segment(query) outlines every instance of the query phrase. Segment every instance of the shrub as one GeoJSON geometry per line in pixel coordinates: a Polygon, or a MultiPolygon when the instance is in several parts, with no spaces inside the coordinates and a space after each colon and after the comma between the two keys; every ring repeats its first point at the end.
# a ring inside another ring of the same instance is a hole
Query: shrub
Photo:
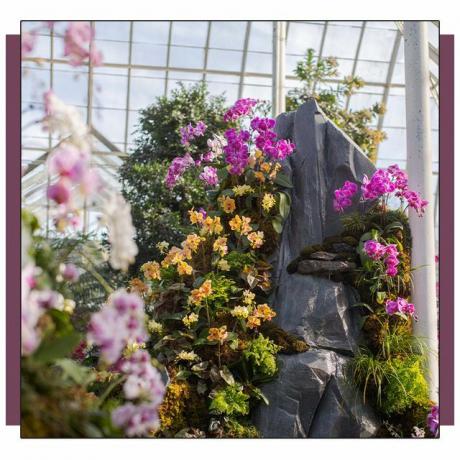
{"type": "Polygon", "coordinates": [[[232,384],[214,392],[210,405],[210,410],[216,411],[217,413],[229,415],[247,415],[249,412],[249,396],[243,392],[243,387],[237,384],[232,384]]]}
{"type": "MultiPolygon", "coordinates": [[[[207,201],[205,192],[199,180],[186,172],[183,182],[172,190],[165,186],[164,181],[170,159],[185,152],[178,129],[199,118],[216,134],[222,133],[224,126],[222,119],[224,111],[224,96],[211,97],[204,82],[188,87],[182,84],[167,97],[160,97],[151,105],[140,111],[135,150],[127,157],[119,171],[123,195],[131,205],[132,216],[137,235],[136,240],[139,250],[136,262],[132,267],[133,274],[145,261],[160,257],[156,244],[164,240],[176,246],[190,229],[187,222],[187,211],[194,206],[198,208],[205,205],[207,201]]],[[[206,150],[206,141],[202,138],[198,138],[197,143],[201,149],[206,150]]]]}
{"type": "Polygon", "coordinates": [[[383,410],[388,414],[397,413],[401,413],[415,405],[426,405],[429,399],[428,392],[429,394],[428,385],[424,375],[425,368],[424,363],[424,358],[421,356],[411,356],[405,359],[398,359],[389,361],[387,365],[389,366],[388,381],[384,391],[385,395],[382,406],[383,410]]]}
{"type": "Polygon", "coordinates": [[[297,63],[294,73],[301,82],[301,86],[288,92],[286,102],[287,110],[295,110],[309,98],[315,98],[327,117],[352,138],[357,145],[365,152],[372,161],[376,160],[377,146],[387,137],[383,131],[373,128],[370,125],[373,120],[385,111],[384,106],[375,103],[372,107],[354,111],[347,109],[344,105],[344,98],[351,95],[364,86],[364,81],[357,76],[350,76],[342,79],[334,89],[327,81],[339,75],[338,62],[334,57],[315,57],[314,49],[308,49],[304,58],[297,63]]]}
{"type": "Polygon", "coordinates": [[[243,353],[244,358],[252,364],[256,373],[262,376],[272,377],[276,373],[277,369],[276,355],[280,348],[274,342],[260,334],[257,338],[251,341],[243,353]]]}

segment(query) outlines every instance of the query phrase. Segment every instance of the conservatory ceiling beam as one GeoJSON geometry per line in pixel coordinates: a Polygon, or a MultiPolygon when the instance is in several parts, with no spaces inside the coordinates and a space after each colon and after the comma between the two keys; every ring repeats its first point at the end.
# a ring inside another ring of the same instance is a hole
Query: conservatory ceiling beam
{"type": "Polygon", "coordinates": [[[247,21],[244,41],[243,50],[241,69],[239,82],[238,93],[238,99],[242,98],[243,92],[244,83],[244,79],[245,75],[248,49],[249,41],[251,30],[252,21],[247,21]]]}
{"type": "Polygon", "coordinates": [[[205,80],[207,75],[206,72],[208,61],[209,48],[210,40],[212,25],[212,21],[208,21],[207,33],[206,38],[204,53],[203,75],[203,80],[205,80]]]}
{"type": "MultiPolygon", "coordinates": [[[[166,67],[163,69],[167,71],[165,73],[164,94],[166,97],[168,89],[169,72],[170,56],[171,52],[172,30],[172,26],[173,22],[169,21],[168,39],[167,48],[166,63],[166,67]]],[[[136,67],[131,66],[134,68],[136,67]]]]}
{"type": "Polygon", "coordinates": [[[133,33],[133,21],[129,21],[129,44],[128,53],[127,88],[126,102],[125,119],[124,142],[124,150],[127,151],[127,146],[129,126],[129,111],[130,103],[131,81],[131,74],[132,70],[131,66],[132,62],[132,55],[133,33]]]}
{"type": "MultiPolygon", "coordinates": [[[[321,58],[323,54],[324,46],[328,28],[329,21],[325,21],[324,23],[322,35],[320,43],[319,53],[318,54],[318,58],[321,58]]],[[[315,81],[313,85],[313,93],[314,93],[316,89],[317,81],[315,81]]]]}
{"type": "MultiPolygon", "coordinates": [[[[404,26],[405,71],[406,87],[406,120],[407,170],[410,189],[420,193],[422,197],[432,200],[433,196],[432,185],[432,155],[429,86],[429,57],[427,31],[427,24],[423,21],[405,21],[404,26]]],[[[436,295],[435,242],[433,204],[426,206],[425,216],[421,219],[411,208],[409,216],[412,238],[412,266],[418,268],[413,273],[413,283],[412,300],[416,307],[419,319],[414,324],[414,334],[423,339],[430,350],[428,354],[428,371],[427,375],[430,385],[430,398],[438,403],[438,324],[436,295]]]]}
{"type": "MultiPolygon", "coordinates": [[[[360,53],[364,35],[366,27],[366,22],[368,21],[363,21],[362,24],[359,37],[355,55],[353,65],[352,72],[352,76],[353,78],[356,74],[357,66],[360,53]]],[[[345,106],[345,110],[348,110],[351,98],[351,94],[350,93],[347,97],[345,106]]]]}
{"type": "Polygon", "coordinates": [[[286,35],[286,21],[273,21],[273,43],[272,86],[272,114],[274,118],[285,111],[285,57],[286,35]]]}
{"type": "MultiPolygon", "coordinates": [[[[166,71],[166,72],[197,73],[203,73],[202,69],[180,67],[144,65],[142,64],[132,64],[130,67],[137,70],[166,71]]],[[[213,75],[241,76],[241,72],[237,71],[206,69],[206,74],[213,75]]],[[[244,77],[251,77],[272,78],[272,74],[268,73],[254,72],[244,72],[244,77]]],[[[127,69],[127,64],[107,63],[103,65],[110,68],[127,69]]],[[[381,82],[366,81],[366,86],[377,87],[383,87],[386,85],[381,82]]],[[[341,79],[325,79],[325,83],[338,83],[342,81],[341,79]]],[[[292,81],[297,81],[296,77],[288,74],[285,78],[292,81]]],[[[395,83],[390,86],[397,88],[404,88],[404,84],[399,84],[395,83]]],[[[61,59],[55,59],[55,63],[65,64],[68,62],[61,59]]],[[[44,58],[41,62],[50,63],[49,59],[44,58]]],[[[23,60],[34,61],[30,57],[23,60]]]]}
{"type": "MultiPolygon", "coordinates": [[[[402,36],[401,32],[397,29],[391,56],[387,74],[385,87],[381,102],[384,107],[387,106],[391,85],[392,80],[401,42],[402,36]]],[[[381,130],[383,126],[385,114],[384,113],[379,115],[377,126],[377,130],[381,130]]],[[[379,145],[377,145],[376,159],[377,161],[379,150],[379,145]]]]}

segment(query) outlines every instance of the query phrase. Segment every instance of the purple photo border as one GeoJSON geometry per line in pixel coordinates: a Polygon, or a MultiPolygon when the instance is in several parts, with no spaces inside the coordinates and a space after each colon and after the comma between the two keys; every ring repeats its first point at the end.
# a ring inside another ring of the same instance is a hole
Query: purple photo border
{"type": "Polygon", "coordinates": [[[6,425],[20,425],[20,348],[21,262],[21,229],[20,220],[21,198],[21,93],[21,44],[19,35],[6,35],[6,155],[6,253],[6,379],[6,425]]]}
{"type": "MultiPolygon", "coordinates": [[[[6,171],[6,344],[6,425],[20,425],[20,279],[20,262],[21,258],[20,245],[21,232],[20,219],[21,195],[21,139],[20,122],[21,94],[20,35],[7,35],[6,40],[6,171]]],[[[440,163],[440,193],[439,198],[440,220],[440,262],[439,267],[440,289],[440,373],[440,416],[442,425],[454,425],[454,234],[454,43],[454,35],[440,35],[440,61],[439,65],[440,83],[440,163]]]]}
{"type": "Polygon", "coordinates": [[[454,425],[454,419],[454,76],[454,35],[440,35],[440,51],[439,74],[440,102],[439,106],[440,124],[439,181],[439,297],[439,306],[440,343],[439,352],[440,384],[439,390],[440,420],[441,425],[454,425]]]}

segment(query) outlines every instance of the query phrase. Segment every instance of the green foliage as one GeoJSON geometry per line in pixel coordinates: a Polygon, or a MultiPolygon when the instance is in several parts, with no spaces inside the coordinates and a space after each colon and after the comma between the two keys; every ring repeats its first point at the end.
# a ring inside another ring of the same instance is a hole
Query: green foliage
{"type": "MultiPolygon", "coordinates": [[[[211,97],[204,82],[188,87],[181,85],[167,97],[160,97],[151,105],[140,111],[135,150],[127,158],[119,171],[123,195],[131,205],[133,223],[137,232],[136,240],[139,250],[136,262],[131,268],[133,273],[145,262],[161,256],[156,246],[158,242],[165,241],[176,246],[190,229],[187,218],[187,211],[193,207],[197,209],[206,204],[207,198],[201,183],[192,173],[186,171],[183,181],[170,191],[165,185],[164,181],[170,161],[173,157],[185,155],[185,148],[180,142],[179,128],[202,119],[208,127],[208,131],[219,135],[223,132],[224,124],[222,120],[225,109],[223,96],[211,97]]],[[[197,145],[203,150],[206,146],[206,141],[203,137],[196,140],[197,145]]]]}
{"type": "Polygon", "coordinates": [[[277,369],[276,355],[281,347],[277,346],[274,342],[260,334],[259,334],[257,338],[249,342],[248,347],[244,350],[243,355],[246,360],[252,364],[255,372],[261,376],[271,377],[276,373],[277,369]]]}
{"type": "Polygon", "coordinates": [[[237,251],[231,251],[225,258],[229,264],[232,269],[239,271],[243,269],[245,265],[252,265],[255,260],[252,254],[248,253],[244,253],[237,251]]]}
{"type": "Polygon", "coordinates": [[[388,364],[391,370],[389,373],[387,384],[385,387],[385,397],[382,404],[383,409],[387,414],[397,413],[401,413],[408,409],[414,405],[422,405],[427,403],[429,399],[429,391],[427,382],[424,376],[425,364],[423,357],[414,355],[405,359],[398,359],[390,361],[388,364]]]}
{"type": "Polygon", "coordinates": [[[243,387],[236,383],[234,384],[225,386],[224,388],[215,391],[210,404],[210,410],[215,411],[220,414],[231,415],[247,415],[249,412],[249,396],[243,392],[243,387]]]}
{"type": "MultiPolygon", "coordinates": [[[[225,127],[223,120],[223,115],[225,111],[225,96],[210,96],[205,83],[199,83],[189,86],[179,83],[178,88],[172,91],[170,95],[157,98],[155,102],[140,112],[136,142],[136,150],[134,154],[137,163],[149,163],[154,159],[166,159],[171,160],[177,156],[182,156],[185,152],[185,148],[180,142],[180,136],[179,129],[190,123],[195,123],[200,120],[205,122],[210,132],[217,133],[222,132],[225,127]]],[[[197,144],[200,149],[206,149],[206,139],[197,139],[197,144]]]]}
{"type": "Polygon", "coordinates": [[[212,284],[212,294],[208,298],[208,303],[213,306],[214,310],[225,308],[228,304],[232,295],[239,291],[234,281],[230,279],[223,275],[219,275],[214,273],[209,273],[204,279],[210,279],[212,284]]]}
{"type": "Polygon", "coordinates": [[[226,418],[224,425],[224,437],[233,438],[239,438],[243,439],[252,438],[258,438],[259,434],[257,430],[254,426],[237,420],[233,418],[226,418]]]}
{"type": "Polygon", "coordinates": [[[316,57],[314,49],[308,49],[304,58],[297,63],[294,73],[301,82],[301,86],[288,92],[286,103],[287,110],[295,110],[309,98],[315,98],[326,116],[354,140],[357,145],[374,161],[378,145],[386,136],[384,132],[370,126],[374,119],[384,113],[385,109],[381,104],[375,104],[369,108],[353,111],[345,107],[345,99],[364,86],[364,81],[356,76],[351,76],[341,79],[334,87],[329,83],[331,79],[337,79],[339,75],[338,61],[332,57],[316,57]]]}
{"type": "Polygon", "coordinates": [[[377,203],[365,213],[360,214],[356,213],[345,215],[342,219],[345,234],[359,240],[356,248],[360,263],[352,282],[359,292],[361,301],[357,306],[365,306],[363,325],[363,334],[365,345],[355,357],[351,365],[353,380],[362,389],[364,398],[372,402],[384,420],[390,433],[396,430],[399,436],[410,436],[414,426],[424,427],[428,410],[430,405],[428,383],[425,377],[427,355],[430,351],[423,340],[412,335],[412,318],[395,315],[389,316],[385,309],[385,302],[400,297],[409,299],[411,292],[411,268],[410,263],[411,237],[408,219],[402,210],[390,210],[384,205],[377,203]],[[369,258],[363,249],[364,241],[372,239],[384,244],[395,244],[399,253],[398,258],[399,262],[397,275],[393,277],[387,276],[385,264],[380,260],[375,261],[369,258]]]}

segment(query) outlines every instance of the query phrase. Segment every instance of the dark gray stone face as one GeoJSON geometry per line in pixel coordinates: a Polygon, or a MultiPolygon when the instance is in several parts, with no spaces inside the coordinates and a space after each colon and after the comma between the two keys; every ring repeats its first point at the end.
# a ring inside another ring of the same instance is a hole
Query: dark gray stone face
{"type": "Polygon", "coordinates": [[[325,260],[301,260],[298,265],[297,272],[304,275],[327,274],[331,274],[350,271],[355,268],[356,268],[356,264],[352,262],[341,261],[325,260]]]}
{"type": "Polygon", "coordinates": [[[311,346],[337,350],[349,355],[356,351],[359,332],[359,314],[357,310],[351,310],[350,306],[358,301],[352,289],[344,284],[312,276],[306,276],[296,273],[285,277],[283,282],[278,289],[278,298],[283,300],[277,311],[276,323],[285,330],[302,338],[311,346]]]}
{"type": "Polygon", "coordinates": [[[298,438],[371,437],[376,430],[377,422],[372,412],[361,403],[361,395],[346,384],[343,373],[349,359],[331,351],[317,349],[296,355],[280,355],[279,364],[280,370],[277,380],[265,385],[263,391],[270,402],[270,406],[258,406],[252,419],[265,438],[298,438]]]}
{"type": "MultiPolygon", "coordinates": [[[[296,145],[296,152],[284,163],[284,173],[290,176],[294,188],[287,191],[291,194],[291,211],[284,225],[279,251],[273,258],[275,289],[270,302],[277,312],[276,323],[286,330],[303,338],[313,347],[305,353],[279,357],[281,371],[276,379],[262,388],[270,402],[270,406],[260,405],[255,412],[254,421],[263,437],[368,437],[376,432],[379,425],[369,408],[362,405],[362,398],[345,380],[344,369],[352,354],[356,351],[359,338],[358,312],[350,307],[359,300],[352,288],[317,275],[324,274],[324,269],[349,270],[353,267],[347,262],[332,259],[324,253],[314,260],[300,260],[297,269],[298,273],[289,274],[285,267],[296,258],[304,247],[321,243],[326,237],[339,234],[341,230],[339,215],[333,208],[333,192],[347,180],[360,183],[364,175],[372,175],[375,169],[373,165],[352,141],[323,116],[314,99],[304,104],[295,112],[280,115],[277,120],[278,137],[292,139],[296,145]]],[[[361,207],[357,198],[351,210],[357,210],[361,207]]]]}

